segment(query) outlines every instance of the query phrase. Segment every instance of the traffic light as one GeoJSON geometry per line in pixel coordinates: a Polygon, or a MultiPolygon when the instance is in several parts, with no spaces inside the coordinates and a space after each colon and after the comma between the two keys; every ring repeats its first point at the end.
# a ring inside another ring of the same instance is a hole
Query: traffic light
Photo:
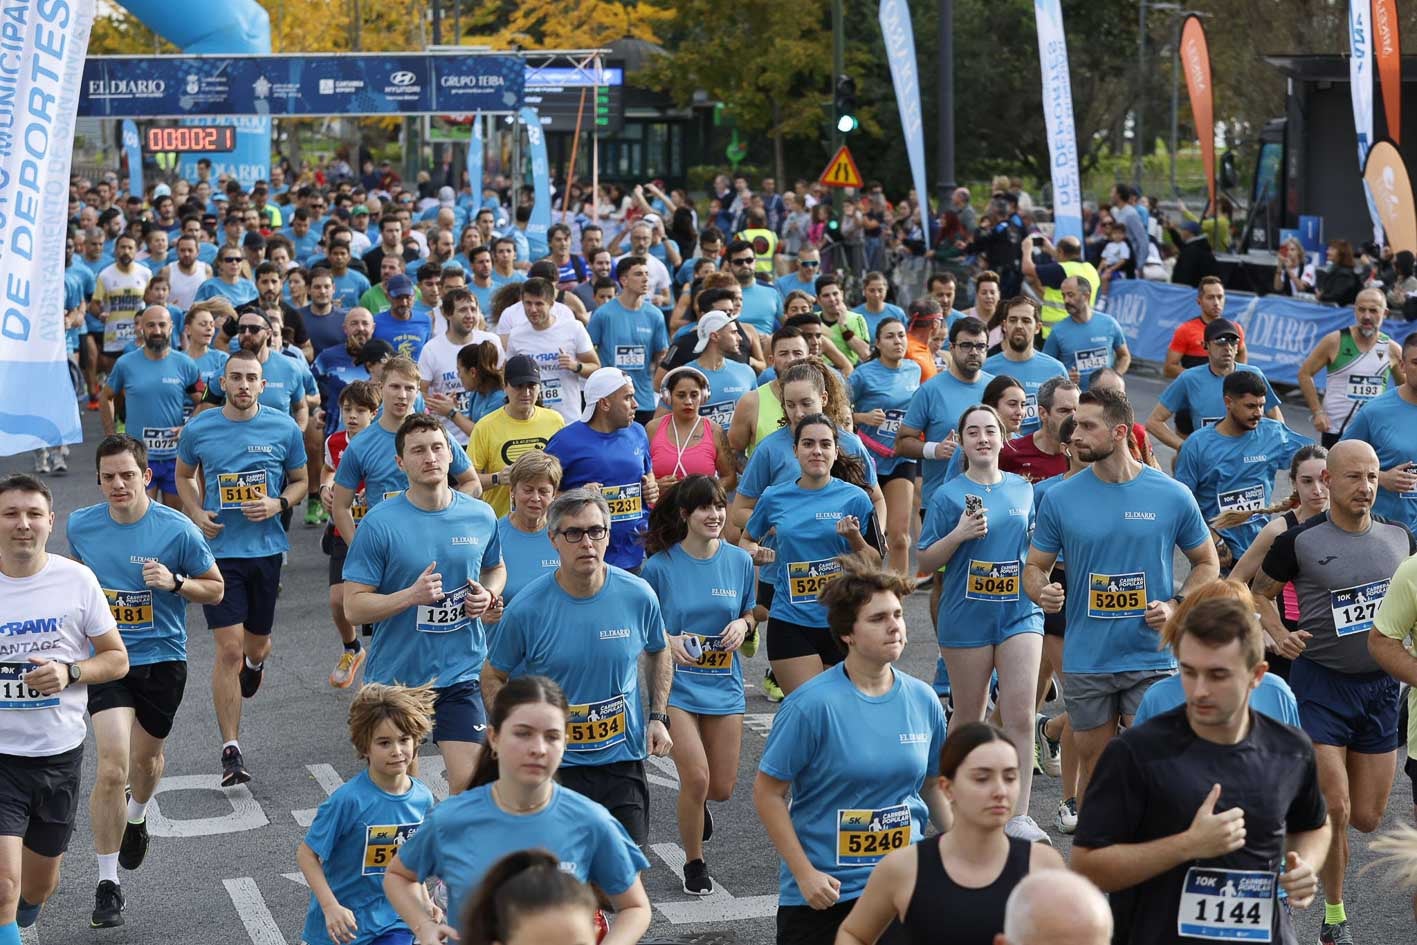
{"type": "Polygon", "coordinates": [[[848,134],[856,130],[859,126],[857,115],[857,100],[856,81],[848,75],[839,75],[836,80],[834,101],[837,131],[843,134],[848,134]]]}

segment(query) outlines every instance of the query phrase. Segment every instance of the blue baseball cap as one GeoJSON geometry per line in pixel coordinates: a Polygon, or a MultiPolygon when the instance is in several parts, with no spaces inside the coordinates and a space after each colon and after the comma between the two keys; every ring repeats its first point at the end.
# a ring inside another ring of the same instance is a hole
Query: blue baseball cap
{"type": "Polygon", "coordinates": [[[384,284],[385,293],[390,298],[410,296],[414,295],[414,284],[405,274],[397,273],[387,279],[384,284]]]}

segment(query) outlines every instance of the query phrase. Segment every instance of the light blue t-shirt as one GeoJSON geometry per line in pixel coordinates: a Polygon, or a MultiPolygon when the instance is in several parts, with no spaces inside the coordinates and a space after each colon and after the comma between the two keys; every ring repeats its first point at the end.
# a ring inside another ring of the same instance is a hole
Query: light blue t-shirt
{"type": "MultiPolygon", "coordinates": [[[[1192,417],[1195,430],[1217,423],[1227,415],[1223,392],[1224,377],[1214,374],[1208,363],[1186,369],[1168,385],[1159,398],[1159,403],[1174,414],[1186,411],[1192,417]]],[[[1266,378],[1266,412],[1281,404],[1266,378]]],[[[1263,377],[1262,372],[1250,365],[1237,363],[1234,370],[1252,372],[1263,377]]]]}
{"type": "Polygon", "coordinates": [[[200,302],[215,298],[225,298],[235,307],[241,306],[258,298],[259,293],[254,283],[247,279],[239,277],[235,283],[228,283],[219,277],[214,276],[203,282],[198,288],[193,296],[194,302],[200,302]]]}
{"type": "Polygon", "coordinates": [[[289,415],[261,404],[255,416],[246,420],[228,420],[223,409],[210,409],[195,415],[185,426],[178,444],[178,458],[192,467],[200,466],[205,484],[204,510],[218,512],[217,522],[225,527],[208,543],[217,558],[254,558],[274,555],[288,550],[289,542],[278,515],[256,523],[247,519],[242,510],[243,501],[278,497],[284,488],[287,472],[305,467],[307,458],[302,431],[289,415]]]}
{"type": "Polygon", "coordinates": [[[523,588],[545,574],[556,571],[560,563],[558,554],[551,542],[545,528],[533,534],[525,533],[512,524],[509,517],[505,516],[497,520],[497,525],[503,559],[507,572],[506,584],[502,592],[503,601],[508,605],[523,588]]]}
{"type": "MultiPolygon", "coordinates": [[[[943,442],[958,425],[960,417],[966,409],[981,402],[985,388],[994,376],[981,370],[973,383],[964,383],[945,370],[920,386],[913,396],[902,420],[902,425],[922,432],[926,442],[943,442]]],[[[922,459],[922,503],[927,505],[935,490],[946,479],[947,460],[922,459]]]]}
{"type": "Polygon", "coordinates": [[[795,271],[778,278],[776,282],[777,291],[784,300],[794,291],[802,291],[814,298],[816,297],[815,279],[809,280],[801,280],[795,271]]]}
{"type": "Polygon", "coordinates": [[[923,523],[918,548],[924,550],[953,531],[964,511],[966,494],[982,498],[988,525],[986,536],[961,543],[944,570],[936,637],[941,646],[959,647],[992,646],[1016,632],[1042,632],[1042,612],[1023,591],[1023,565],[1034,520],[1033,487],[1025,478],[1005,472],[995,484],[985,487],[963,474],[943,484],[932,497],[923,523]]]}
{"type": "MultiPolygon", "coordinates": [[[[431,682],[440,690],[479,677],[486,649],[486,638],[482,622],[464,615],[468,581],[480,581],[481,571],[503,563],[494,512],[481,500],[453,491],[449,507],[430,512],[413,505],[405,492],[370,509],[358,526],[344,565],[343,580],[372,586],[378,594],[394,594],[412,585],[432,562],[441,576],[445,597],[436,604],[410,607],[376,623],[364,674],[367,682],[416,686],[431,682]]],[[[367,429],[354,439],[341,461],[342,470],[353,447],[368,434],[367,429]]]]}
{"type": "Polygon", "coordinates": [[[775,592],[770,612],[773,618],[808,627],[827,627],[826,609],[818,601],[819,592],[841,572],[837,557],[851,553],[849,543],[835,531],[838,521],[848,515],[857,516],[862,536],[870,537],[875,529],[874,508],[865,490],[840,480],[832,479],[821,489],[806,489],[793,480],[768,487],[759,499],[744,530],[758,540],[775,528],[778,567],[773,574],[775,592]]]}
{"type": "Polygon", "coordinates": [[[1087,390],[1090,373],[1100,368],[1115,366],[1116,352],[1126,345],[1126,337],[1120,326],[1111,316],[1101,312],[1094,312],[1086,323],[1080,323],[1071,317],[1062,320],[1054,325],[1045,343],[1044,353],[1060,361],[1066,368],[1078,370],[1080,390],[1087,390]]]}
{"type": "Polygon", "coordinates": [[[197,389],[201,376],[198,366],[186,354],[168,349],[162,358],[155,360],[148,357],[145,350],[131,351],[118,358],[106,382],[115,393],[124,393],[127,414],[126,427],[131,435],[143,442],[150,460],[172,460],[177,452],[177,430],[183,423],[184,409],[193,404],[191,394],[197,389]]]}
{"type": "MultiPolygon", "coordinates": [[[[1380,468],[1386,470],[1410,462],[1417,462],[1417,406],[1402,398],[1402,388],[1392,388],[1364,404],[1349,423],[1342,436],[1343,440],[1356,439],[1367,441],[1378,455],[1380,468]]],[[[1379,486],[1372,513],[1401,524],[1417,533],[1417,491],[1398,494],[1379,486]]]]}
{"type": "Polygon", "coordinates": [[[1134,479],[1124,483],[1104,483],[1089,468],[1053,486],[1038,511],[1032,545],[1041,552],[1065,554],[1069,578],[1065,609],[1068,630],[1062,668],[1065,673],[1108,673],[1172,669],[1175,661],[1169,651],[1158,649],[1158,632],[1147,625],[1143,616],[1149,601],[1170,599],[1174,592],[1172,560],[1176,549],[1190,550],[1210,541],[1210,532],[1191,493],[1184,486],[1147,465],[1134,479]]]}
{"type": "MultiPolygon", "coordinates": [[[[861,363],[848,378],[854,412],[865,413],[878,409],[885,411],[886,421],[883,425],[860,424],[859,431],[886,447],[893,447],[898,430],[914,395],[921,385],[921,368],[914,360],[903,359],[895,369],[888,368],[879,358],[861,363]]],[[[875,460],[880,474],[890,475],[901,463],[913,462],[907,459],[876,455],[875,460]]]]}
{"type": "MultiPolygon", "coordinates": [[[[357,492],[363,482],[368,506],[371,511],[386,499],[391,499],[408,488],[408,477],[398,466],[395,447],[396,431],[388,431],[380,421],[372,423],[349,443],[336,472],[335,483],[357,492]]],[[[451,458],[450,473],[456,478],[471,467],[466,451],[449,441],[451,458]]]]}
{"type": "Polygon", "coordinates": [[[719,424],[725,430],[729,428],[736,404],[741,397],[758,386],[751,367],[741,362],[726,358],[719,369],[709,369],[699,360],[692,361],[690,365],[702,372],[709,381],[709,390],[699,415],[719,424]]]}
{"type": "Polygon", "coordinates": [[[493,309],[492,299],[498,287],[495,278],[491,280],[492,284],[485,288],[478,285],[470,274],[466,284],[468,291],[472,293],[477,300],[479,310],[483,315],[484,319],[490,322],[493,309]]]}
{"type": "Polygon", "coordinates": [[[1055,358],[1033,349],[1028,360],[1018,362],[1009,360],[1002,352],[992,356],[984,362],[983,370],[995,376],[1007,375],[1021,382],[1026,395],[1026,405],[1024,418],[1019,431],[1019,435],[1030,435],[1040,428],[1037,394],[1043,383],[1054,377],[1068,377],[1067,369],[1055,358]]]}
{"type": "MultiPolygon", "coordinates": [[[[306,370],[293,359],[284,356],[277,352],[270,352],[262,367],[262,374],[266,385],[258,397],[260,404],[291,416],[306,396],[307,383],[305,379],[306,370]]],[[[219,394],[224,394],[220,374],[211,380],[212,389],[219,394]]]]}
{"type": "Polygon", "coordinates": [[[416,362],[423,347],[427,342],[432,332],[432,321],[426,312],[420,313],[415,309],[408,320],[396,319],[388,309],[375,315],[374,339],[386,341],[395,349],[396,354],[407,357],[416,362]]]}
{"type": "Polygon", "coordinates": [[[312,226],[303,236],[297,235],[292,228],[286,228],[282,232],[285,237],[290,240],[294,248],[296,261],[304,265],[318,252],[319,235],[312,226]]]}
{"type": "Polygon", "coordinates": [[[664,623],[655,593],[645,581],[615,566],[607,566],[604,586],[590,598],[575,598],[561,588],[553,571],[524,587],[503,613],[488,656],[488,663],[503,673],[522,666],[526,674],[546,675],[560,684],[571,706],[564,766],[599,765],[646,758],[645,716],[640,688],[639,655],[661,651],[666,645],[664,623]]]}
{"type": "MultiPolygon", "coordinates": [[[[1297,728],[1301,727],[1300,715],[1295,695],[1285,680],[1273,673],[1266,672],[1259,684],[1249,695],[1249,704],[1252,709],[1277,721],[1297,728]]],[[[1185,704],[1185,696],[1180,673],[1158,681],[1149,688],[1144,695],[1133,721],[1133,726],[1141,725],[1148,720],[1185,704]]]]}
{"type": "Polygon", "coordinates": [[[628,310],[617,297],[597,308],[590,318],[587,331],[596,348],[602,365],[618,368],[630,377],[634,385],[637,409],[642,411],[654,409],[657,403],[653,380],[658,355],[668,347],[667,330],[663,314],[647,300],[635,310],[628,310]]]}
{"type": "Polygon", "coordinates": [[[133,666],[186,659],[186,601],[175,592],[146,587],[142,574],[144,560],[157,560],[175,574],[202,575],[216,563],[206,540],[195,524],[182,513],[151,501],[148,510],[139,521],[126,525],[113,520],[106,502],[77,510],[68,517],[67,532],[71,555],[92,569],[102,587],[133,666]]]}
{"type": "MultiPolygon", "coordinates": [[[[422,782],[412,778],[410,790],[398,796],[377,788],[365,770],[335,790],[320,806],[303,842],[318,856],[331,890],[340,904],[355,914],[356,927],[355,945],[367,945],[386,933],[408,929],[383,892],[383,878],[388,865],[420,829],[434,804],[433,794],[422,782]]],[[[311,945],[334,945],[326,931],[323,910],[312,894],[300,940],[311,945]]]]}
{"type": "Polygon", "coordinates": [[[475,890],[493,864],[510,853],[537,848],[548,850],[559,859],[562,870],[615,896],[627,892],[650,863],[622,826],[603,806],[559,784],[553,785],[553,795],[546,808],[527,814],[506,813],[495,803],[490,783],[456,795],[439,804],[428,816],[424,827],[398,850],[399,861],[422,880],[434,875],[443,879],[448,891],[448,915],[460,916],[465,899],[475,890]]]}
{"type": "MultiPolygon", "coordinates": [[[[193,360],[199,371],[202,393],[205,394],[205,389],[213,387],[220,388],[219,382],[224,370],[224,366],[229,357],[227,353],[209,345],[207,351],[200,357],[193,360]]],[[[184,421],[192,415],[195,405],[190,402],[183,407],[183,415],[184,421]]]]}
{"type": "Polygon", "coordinates": [[[751,325],[761,333],[769,335],[773,332],[782,318],[783,306],[783,298],[775,288],[754,282],[742,289],[743,304],[739,320],[751,325]]]}
{"type": "Polygon", "coordinates": [[[719,641],[726,626],[753,609],[756,589],[752,559],[744,550],[721,540],[715,554],[707,560],[690,556],[680,544],[651,556],[646,562],[641,575],[656,592],[669,635],[688,634],[697,637],[703,652],[696,666],[675,665],[669,704],[697,715],[736,715],[746,711],[741,661],[737,653],[723,650],[719,641]]]}
{"type": "MultiPolygon", "coordinates": [[[[1295,453],[1314,442],[1275,420],[1263,417],[1256,428],[1240,436],[1228,436],[1221,433],[1217,424],[1199,428],[1183,442],[1176,461],[1175,478],[1192,492],[1206,521],[1211,521],[1224,512],[1261,509],[1269,506],[1277,472],[1288,469],[1295,453]]],[[[1263,518],[1253,516],[1243,524],[1219,531],[1237,561],[1258,536],[1266,523],[1263,518]]]]}
{"type": "Polygon", "coordinates": [[[642,477],[652,473],[649,444],[644,428],[635,423],[609,433],[600,433],[581,420],[564,427],[553,435],[545,447],[546,452],[557,457],[563,468],[561,491],[577,488],[592,482],[600,484],[611,511],[611,533],[605,561],[618,567],[630,569],[638,568],[644,561],[644,553],[640,538],[648,523],[649,509],[642,496],[642,477]]]}
{"type": "MultiPolygon", "coordinates": [[[[861,896],[873,867],[887,854],[922,839],[929,814],[920,793],[926,779],[938,776],[938,757],[946,735],[946,717],[937,697],[929,685],[894,669],[894,687],[881,697],[863,694],[847,677],[844,664],[838,664],[803,684],[784,701],[774,721],[758,768],[763,774],[791,784],[792,801],[790,811],[793,828],[812,866],[840,881],[839,901],[846,902],[861,896]]],[[[785,907],[807,904],[785,862],[779,868],[779,903],[785,907]]]]}
{"type": "Polygon", "coordinates": [[[902,308],[890,303],[885,303],[881,312],[877,313],[870,311],[864,302],[852,310],[865,318],[869,331],[869,337],[865,339],[869,345],[874,345],[877,329],[881,322],[888,318],[894,318],[908,325],[906,314],[902,308]]]}
{"type": "Polygon", "coordinates": [[[353,269],[347,269],[343,275],[334,275],[331,269],[331,276],[334,287],[334,305],[346,311],[357,306],[362,295],[370,289],[371,283],[363,274],[353,269]]]}

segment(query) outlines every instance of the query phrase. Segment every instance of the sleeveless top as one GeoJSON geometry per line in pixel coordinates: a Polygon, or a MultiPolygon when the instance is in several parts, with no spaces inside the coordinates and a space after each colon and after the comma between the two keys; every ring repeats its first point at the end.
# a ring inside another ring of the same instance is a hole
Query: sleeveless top
{"type": "Polygon", "coordinates": [[[758,387],[758,413],[754,439],[745,452],[747,456],[751,456],[757,444],[780,428],[785,416],[779,397],[772,391],[772,382],[758,387]]]}
{"type": "Polygon", "coordinates": [[[1327,367],[1327,380],[1323,398],[1323,408],[1329,422],[1331,434],[1340,434],[1363,404],[1384,391],[1390,382],[1389,336],[1380,331],[1371,349],[1365,353],[1359,350],[1350,327],[1340,329],[1338,351],[1333,360],[1327,367]]]}
{"type": "MultiPolygon", "coordinates": [[[[1282,589],[1281,598],[1279,609],[1282,624],[1292,632],[1299,630],[1299,619],[1300,613],[1297,593],[1292,582],[1286,582],[1282,589]]],[[[1300,522],[1296,511],[1292,509],[1282,513],[1287,528],[1291,529],[1298,526],[1300,522]]]]}
{"type": "Polygon", "coordinates": [[[684,446],[676,442],[677,431],[673,416],[667,414],[661,421],[650,443],[650,451],[653,471],[656,477],[673,476],[681,479],[691,475],[698,474],[716,477],[717,448],[712,432],[704,418],[697,418],[695,426],[686,439],[691,441],[697,432],[705,434],[692,446],[684,446]]]}
{"type": "Polygon", "coordinates": [[[168,268],[170,288],[170,301],[184,309],[190,308],[194,301],[195,295],[200,285],[210,277],[208,267],[200,261],[196,263],[194,273],[188,276],[182,272],[179,264],[175,260],[168,268]]]}
{"type": "Polygon", "coordinates": [[[1008,856],[1001,872],[989,885],[979,888],[962,887],[955,883],[945,871],[939,847],[941,837],[933,837],[917,844],[917,875],[903,924],[905,939],[911,945],[992,945],[996,934],[1003,932],[1006,901],[1014,888],[1029,872],[1032,843],[1010,836],[1008,856]]]}

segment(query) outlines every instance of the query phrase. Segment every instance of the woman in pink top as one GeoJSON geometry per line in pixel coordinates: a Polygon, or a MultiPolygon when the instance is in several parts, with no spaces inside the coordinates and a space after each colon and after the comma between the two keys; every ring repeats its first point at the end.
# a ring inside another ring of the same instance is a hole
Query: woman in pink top
{"type": "Polygon", "coordinates": [[[710,393],[708,378],[696,368],[686,365],[668,372],[663,380],[660,392],[661,399],[670,412],[656,417],[647,425],[653,470],[661,490],[691,475],[703,475],[717,478],[724,491],[732,492],[737,476],[724,430],[717,424],[708,421],[700,415],[700,408],[710,393]]]}

